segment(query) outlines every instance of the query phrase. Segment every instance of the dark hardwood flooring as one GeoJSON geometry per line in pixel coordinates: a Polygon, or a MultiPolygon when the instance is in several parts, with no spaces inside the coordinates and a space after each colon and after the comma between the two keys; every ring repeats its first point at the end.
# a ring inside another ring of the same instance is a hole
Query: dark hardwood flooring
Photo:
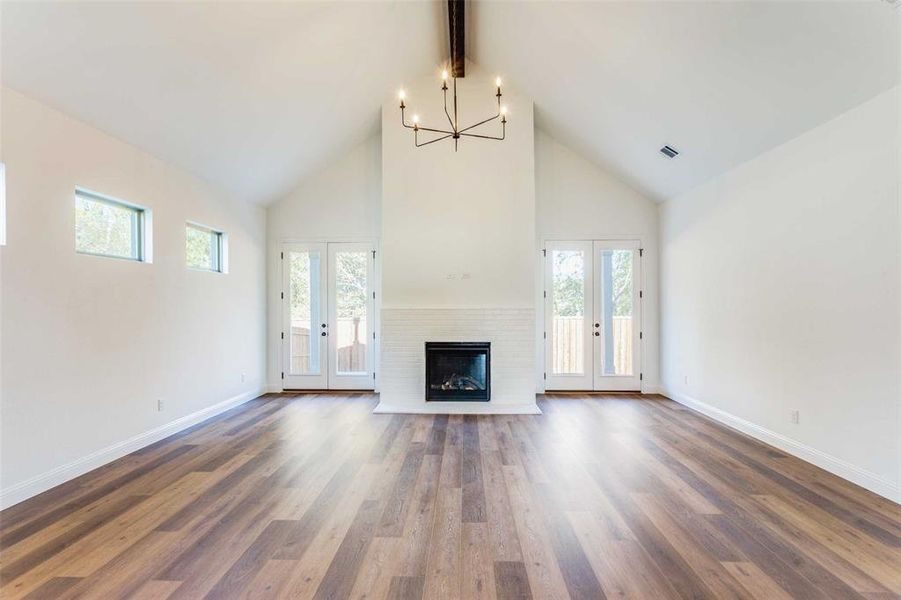
{"type": "Polygon", "coordinates": [[[0,513],[0,595],[4,598],[465,598],[534,599],[557,598],[898,598],[901,591],[901,514],[899,506],[661,398],[622,395],[597,397],[549,396],[540,401],[543,416],[453,416],[373,415],[374,395],[265,396],[0,513]]]}

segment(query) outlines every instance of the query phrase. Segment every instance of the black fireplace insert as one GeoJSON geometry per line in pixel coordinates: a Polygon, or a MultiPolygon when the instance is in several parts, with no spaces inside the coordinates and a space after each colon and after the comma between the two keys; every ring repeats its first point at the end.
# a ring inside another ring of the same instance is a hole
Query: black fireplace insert
{"type": "Polygon", "coordinates": [[[426,401],[490,401],[490,342],[426,342],[425,347],[426,358],[425,363],[426,401]]]}

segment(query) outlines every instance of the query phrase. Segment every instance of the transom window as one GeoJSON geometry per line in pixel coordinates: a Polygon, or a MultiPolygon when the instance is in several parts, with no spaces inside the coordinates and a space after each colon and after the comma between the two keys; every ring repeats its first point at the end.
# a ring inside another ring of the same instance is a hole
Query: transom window
{"type": "Polygon", "coordinates": [[[226,237],[224,233],[205,226],[192,223],[186,223],[186,263],[189,268],[222,273],[226,273],[226,237]]]}
{"type": "Polygon", "coordinates": [[[127,259],[138,261],[147,261],[146,244],[147,209],[91,192],[78,189],[75,195],[75,225],[76,251],[83,254],[127,259]]]}

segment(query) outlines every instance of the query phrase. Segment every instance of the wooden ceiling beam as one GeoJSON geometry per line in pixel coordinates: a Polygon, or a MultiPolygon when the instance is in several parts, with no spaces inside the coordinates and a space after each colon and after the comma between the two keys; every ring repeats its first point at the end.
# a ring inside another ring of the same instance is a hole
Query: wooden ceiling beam
{"type": "Polygon", "coordinates": [[[465,0],[448,0],[448,15],[450,50],[450,69],[453,77],[462,78],[465,76],[465,0]]]}

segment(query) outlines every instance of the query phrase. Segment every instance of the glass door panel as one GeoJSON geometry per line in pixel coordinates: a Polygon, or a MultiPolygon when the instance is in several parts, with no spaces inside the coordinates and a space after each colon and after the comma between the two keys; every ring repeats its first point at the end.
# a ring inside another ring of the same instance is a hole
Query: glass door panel
{"type": "Polygon", "coordinates": [[[284,374],[283,386],[288,389],[323,389],[327,383],[327,372],[325,366],[325,354],[327,346],[326,333],[327,327],[326,320],[325,259],[326,253],[324,244],[291,244],[285,246],[283,253],[283,304],[285,308],[285,324],[283,328],[285,358],[283,362],[284,374]]]}
{"type": "Polygon", "coordinates": [[[289,307],[291,315],[291,335],[289,341],[291,357],[289,374],[321,374],[319,343],[313,336],[318,335],[319,325],[321,321],[318,293],[321,260],[319,252],[289,252],[286,258],[290,270],[289,307]]]}
{"type": "Polygon", "coordinates": [[[330,307],[329,347],[330,359],[329,387],[335,389],[372,389],[374,384],[372,374],[372,318],[373,246],[367,243],[329,244],[329,294],[332,301],[330,307]]]}
{"type": "Polygon", "coordinates": [[[333,333],[336,339],[336,350],[335,357],[338,375],[358,375],[367,373],[367,317],[369,300],[368,296],[368,267],[369,253],[365,251],[340,251],[335,253],[335,280],[336,321],[333,333]]]}
{"type": "Polygon", "coordinates": [[[626,241],[599,241],[594,243],[594,257],[596,276],[594,339],[595,371],[595,390],[639,390],[640,347],[639,343],[640,323],[639,317],[640,301],[638,292],[639,258],[638,242],[626,241]]]}
{"type": "Polygon", "coordinates": [[[554,250],[551,255],[552,265],[552,309],[553,313],[552,336],[552,374],[583,374],[585,369],[584,342],[583,332],[586,309],[585,302],[585,264],[588,259],[582,251],[566,250],[554,250]]]}
{"type": "Polygon", "coordinates": [[[546,385],[547,389],[570,390],[591,389],[592,372],[592,346],[590,342],[590,322],[592,287],[592,254],[590,242],[555,242],[548,244],[546,251],[546,267],[545,304],[546,310],[547,380],[546,385]]]}

